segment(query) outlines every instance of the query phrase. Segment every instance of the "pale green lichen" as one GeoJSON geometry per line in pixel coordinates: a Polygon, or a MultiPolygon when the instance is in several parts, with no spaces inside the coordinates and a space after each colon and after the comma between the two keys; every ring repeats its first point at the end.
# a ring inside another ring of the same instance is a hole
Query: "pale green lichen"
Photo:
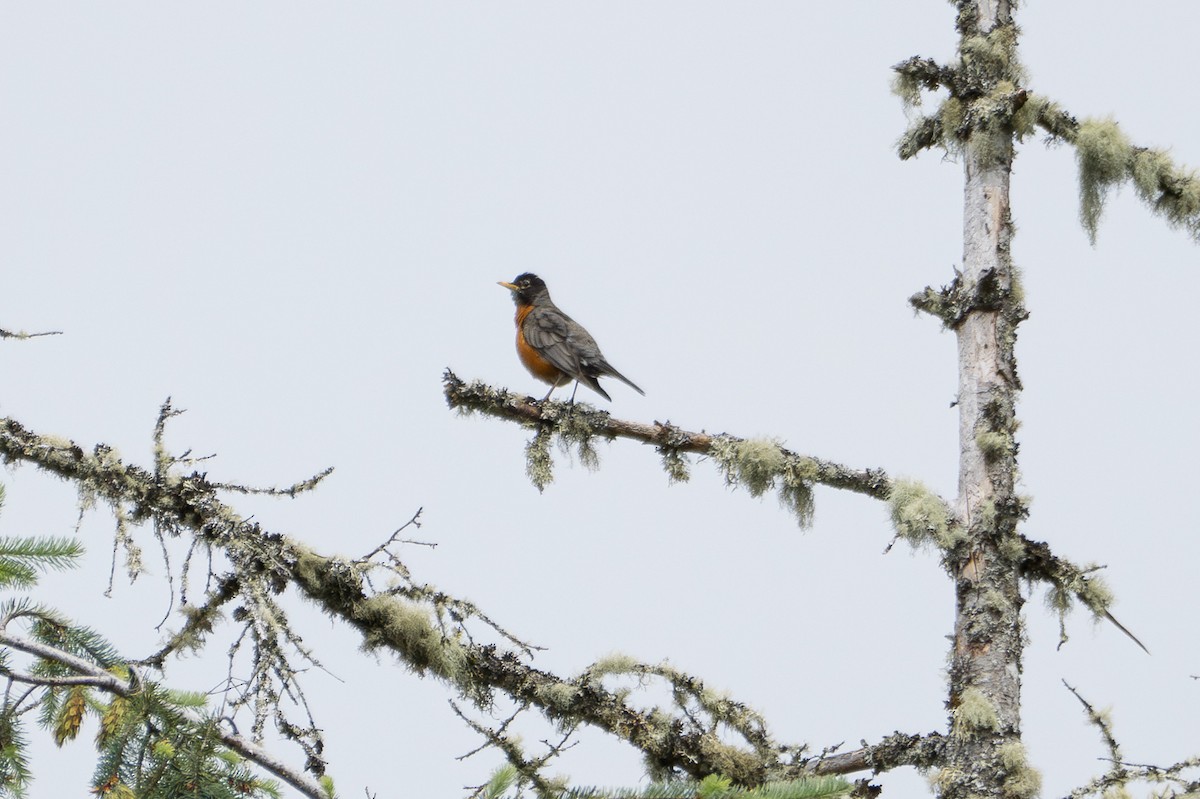
{"type": "Polygon", "coordinates": [[[786,461],[785,455],[777,442],[767,439],[748,439],[734,442],[716,456],[725,472],[727,485],[743,485],[753,497],[759,497],[774,485],[776,477],[780,474],[786,461]]]}
{"type": "Polygon", "coordinates": [[[1144,645],[1112,617],[1109,609],[1115,601],[1114,595],[1102,578],[1087,574],[1098,567],[1090,565],[1081,572],[1075,572],[1066,578],[1056,581],[1048,587],[1045,597],[1045,603],[1058,615],[1060,632],[1060,646],[1068,640],[1066,629],[1066,618],[1074,606],[1074,600],[1080,601],[1092,614],[1095,621],[1107,620],[1115,625],[1145,650],[1144,645]]]}
{"type": "Polygon", "coordinates": [[[1026,751],[1021,741],[1017,740],[1012,740],[1001,745],[997,750],[998,755],[1002,766],[1007,770],[1012,771],[1023,767],[1027,762],[1027,758],[1026,751]]]}
{"type": "Polygon", "coordinates": [[[1001,163],[1012,157],[1013,150],[1012,141],[1008,131],[989,122],[985,124],[978,124],[969,136],[966,143],[977,162],[989,166],[1001,163]]]}
{"type": "Polygon", "coordinates": [[[984,608],[998,615],[1003,615],[1012,608],[1012,604],[1003,593],[994,589],[985,592],[981,599],[981,603],[984,608]]]}
{"type": "Polygon", "coordinates": [[[728,717],[729,712],[733,705],[731,698],[728,692],[705,687],[701,689],[697,698],[700,704],[714,713],[714,715],[721,717],[728,717]]]}
{"type": "Polygon", "coordinates": [[[1175,168],[1173,162],[1165,151],[1154,149],[1144,149],[1136,152],[1133,157],[1130,172],[1137,194],[1146,202],[1154,203],[1160,198],[1163,181],[1169,179],[1175,168]]]}
{"type": "Polygon", "coordinates": [[[1132,181],[1138,197],[1166,219],[1171,226],[1185,229],[1194,239],[1200,239],[1200,175],[1175,164],[1164,150],[1134,147],[1115,121],[1110,118],[1102,120],[1085,120],[1079,124],[1073,140],[1079,167],[1081,220],[1090,240],[1095,243],[1098,224],[1111,188],[1127,181],[1132,181]]]}
{"type": "Polygon", "coordinates": [[[1083,572],[1088,572],[1097,568],[1094,564],[1088,566],[1080,573],[1076,573],[1066,580],[1054,583],[1047,591],[1046,598],[1047,605],[1061,616],[1065,616],[1071,610],[1073,598],[1078,599],[1099,619],[1106,616],[1115,599],[1114,594],[1102,578],[1094,574],[1089,576],[1083,572]]]}
{"type": "Polygon", "coordinates": [[[593,443],[598,432],[595,423],[596,418],[595,414],[584,411],[582,406],[570,407],[558,427],[560,448],[568,454],[573,444],[582,464],[588,471],[596,471],[600,464],[599,455],[593,443]]]}
{"type": "MultiPolygon", "coordinates": [[[[1025,287],[1022,270],[1014,264],[1011,269],[1011,281],[1009,291],[1009,295],[1012,306],[1023,307],[1026,297],[1025,287]]],[[[1015,224],[1010,222],[1010,230],[1015,234],[1015,224]]]]}
{"type": "Polygon", "coordinates": [[[668,476],[669,482],[673,484],[687,482],[690,478],[690,465],[684,453],[673,447],[665,446],[659,448],[664,468],[668,476]]]}
{"type": "Polygon", "coordinates": [[[1002,25],[994,28],[985,35],[976,35],[965,37],[960,43],[960,51],[964,66],[975,73],[993,76],[1000,75],[1009,80],[1022,83],[1026,81],[1025,71],[1016,56],[1017,30],[1014,25],[1002,25]]]}
{"type": "Polygon", "coordinates": [[[1049,586],[1045,596],[1045,605],[1059,615],[1060,619],[1068,614],[1072,608],[1072,595],[1065,585],[1056,583],[1049,586]]]}
{"type": "Polygon", "coordinates": [[[1098,576],[1082,577],[1075,589],[1077,596],[1098,618],[1108,613],[1115,599],[1115,595],[1102,578],[1098,576]]]}
{"type": "Polygon", "coordinates": [[[627,674],[637,669],[641,663],[631,656],[621,653],[615,652],[595,661],[587,670],[587,675],[594,678],[612,674],[627,674]]]}
{"type": "Polygon", "coordinates": [[[946,767],[935,769],[926,775],[928,783],[932,791],[938,795],[943,795],[951,788],[958,783],[963,776],[963,771],[951,767],[946,767]]]}
{"type": "Polygon", "coordinates": [[[1000,762],[1006,773],[1001,788],[1003,796],[1007,799],[1031,799],[1040,793],[1042,781],[1041,773],[1029,765],[1025,749],[1022,743],[1014,740],[1003,744],[997,749],[1000,762]]]}
{"type": "Polygon", "coordinates": [[[998,516],[994,500],[988,499],[980,505],[975,514],[975,526],[987,530],[991,530],[995,529],[998,516]]]}
{"type": "Polygon", "coordinates": [[[47,434],[42,436],[42,441],[52,447],[60,449],[69,449],[75,446],[73,441],[67,438],[52,434],[47,434]]]}
{"type": "Polygon", "coordinates": [[[912,122],[896,142],[896,151],[901,160],[907,160],[916,156],[924,149],[935,146],[942,146],[948,148],[945,142],[946,132],[939,117],[935,116],[924,116],[912,122]]]}
{"type": "Polygon", "coordinates": [[[981,430],[976,433],[975,440],[977,446],[987,461],[992,462],[997,460],[1009,452],[1013,444],[1013,438],[1007,433],[1002,431],[988,430],[981,430]]]}
{"type": "Polygon", "coordinates": [[[812,484],[817,475],[818,467],[811,458],[798,457],[789,460],[784,470],[782,484],[780,488],[780,502],[792,512],[801,528],[811,527],[815,511],[812,484]]]}
{"type": "Polygon", "coordinates": [[[1154,207],[1166,216],[1172,225],[1186,229],[1194,239],[1200,239],[1200,178],[1194,170],[1177,173],[1173,192],[1169,194],[1164,192],[1154,207]]]}
{"type": "Polygon", "coordinates": [[[958,735],[972,736],[982,732],[996,732],[1000,726],[998,714],[992,702],[977,687],[969,687],[961,693],[957,706],[953,709],[954,729],[958,735]]]}
{"type": "Polygon", "coordinates": [[[1128,178],[1133,158],[1133,146],[1114,120],[1110,118],[1102,120],[1091,119],[1080,122],[1074,143],[1079,170],[1080,196],[1080,219],[1091,242],[1095,243],[1099,223],[1110,189],[1128,178]]]}
{"type": "Polygon", "coordinates": [[[549,707],[561,711],[569,709],[579,694],[579,688],[567,683],[560,682],[547,686],[538,686],[534,692],[536,697],[549,707]]]}
{"type": "Polygon", "coordinates": [[[892,523],[896,534],[908,541],[910,545],[917,549],[930,545],[946,550],[952,549],[965,539],[965,535],[950,519],[948,510],[944,502],[918,481],[899,479],[894,481],[888,499],[892,523]]]}
{"type": "Polygon", "coordinates": [[[1027,552],[1025,543],[1020,536],[1013,534],[1009,534],[1002,537],[998,544],[999,554],[1007,561],[1011,563],[1020,563],[1025,559],[1027,552]]]}
{"type": "Polygon", "coordinates": [[[552,439],[551,429],[547,426],[541,426],[525,448],[526,474],[540,493],[553,481],[553,460],[550,450],[550,443],[552,439]]]}
{"type": "Polygon", "coordinates": [[[915,108],[921,106],[922,96],[922,87],[920,81],[911,74],[904,72],[897,72],[892,79],[890,88],[893,94],[899,98],[906,108],[915,108]]]}
{"type": "Polygon", "coordinates": [[[814,460],[788,454],[777,441],[763,438],[739,440],[724,435],[713,438],[709,453],[721,468],[728,486],[744,486],[753,497],[760,497],[769,489],[778,488],[780,503],[792,512],[801,528],[811,526],[814,506],[810,479],[818,472],[814,460]]]}
{"type": "Polygon", "coordinates": [[[369,650],[385,646],[400,652],[408,666],[418,673],[429,671],[454,683],[462,683],[465,679],[462,672],[466,659],[466,653],[458,641],[444,636],[434,623],[427,609],[389,595],[379,595],[362,601],[353,609],[353,615],[364,631],[364,647],[369,650]]]}
{"type": "Polygon", "coordinates": [[[1020,141],[1036,132],[1040,121],[1052,116],[1062,115],[1062,108],[1042,94],[1029,93],[1020,108],[1012,116],[1012,128],[1020,141]]]}
{"type": "Polygon", "coordinates": [[[943,101],[938,110],[938,114],[943,130],[946,134],[946,146],[951,149],[951,142],[958,142],[957,134],[964,124],[966,116],[966,109],[962,101],[954,97],[948,97],[943,101]]]}
{"type": "Polygon", "coordinates": [[[1193,238],[1200,238],[1200,179],[1194,170],[1185,170],[1176,165],[1164,150],[1140,149],[1135,150],[1130,167],[1130,176],[1139,197],[1167,219],[1172,226],[1185,228],[1193,238]]]}

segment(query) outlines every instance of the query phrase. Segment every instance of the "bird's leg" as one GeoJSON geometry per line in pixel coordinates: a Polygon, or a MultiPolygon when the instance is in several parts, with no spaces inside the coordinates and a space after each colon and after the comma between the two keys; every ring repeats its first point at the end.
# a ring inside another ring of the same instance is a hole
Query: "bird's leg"
{"type": "Polygon", "coordinates": [[[553,383],[550,388],[550,389],[545,396],[541,401],[541,403],[545,403],[549,398],[552,393],[557,386],[557,383],[553,383]]]}
{"type": "Polygon", "coordinates": [[[573,405],[574,403],[576,393],[579,385],[579,381],[575,381],[575,383],[569,404],[573,405]]]}

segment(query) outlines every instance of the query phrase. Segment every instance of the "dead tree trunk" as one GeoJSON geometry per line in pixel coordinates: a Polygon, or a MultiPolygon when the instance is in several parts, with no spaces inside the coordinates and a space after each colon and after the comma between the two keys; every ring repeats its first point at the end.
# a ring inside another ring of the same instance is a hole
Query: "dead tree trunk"
{"type": "MultiPolygon", "coordinates": [[[[1023,641],[1016,527],[1025,510],[1014,492],[1017,448],[1014,441],[1016,396],[1020,388],[1014,355],[1017,324],[1024,318],[1009,251],[1012,228],[1008,199],[1013,153],[1013,126],[1003,118],[979,119],[967,129],[962,149],[965,181],[964,198],[963,264],[956,288],[965,301],[955,327],[958,342],[960,466],[956,512],[970,539],[963,555],[950,564],[956,584],[956,614],[949,691],[952,733],[945,768],[940,772],[939,793],[945,797],[1008,797],[1025,792],[1010,782],[1026,772],[1021,742],[1020,701],[1023,641]]],[[[1008,0],[974,0],[958,4],[964,86],[985,98],[994,97],[1003,71],[986,72],[989,63],[972,63],[971,42],[1005,38],[1012,25],[1008,0]]],[[[977,97],[961,97],[967,107],[977,97]]]]}

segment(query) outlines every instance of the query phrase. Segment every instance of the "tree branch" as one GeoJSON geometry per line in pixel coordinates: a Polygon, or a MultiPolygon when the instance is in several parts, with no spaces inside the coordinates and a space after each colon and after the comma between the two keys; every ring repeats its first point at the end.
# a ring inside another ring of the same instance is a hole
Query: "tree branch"
{"type": "Polygon", "coordinates": [[[4,329],[0,329],[0,339],[6,338],[25,339],[47,336],[57,335],[61,335],[63,331],[51,331],[35,333],[28,333],[24,331],[11,331],[4,329]]]}
{"type": "Polygon", "coordinates": [[[1060,647],[1067,639],[1062,619],[1070,608],[1069,597],[1075,598],[1091,611],[1096,618],[1109,621],[1149,655],[1149,650],[1137,637],[1114,617],[1110,610],[1114,597],[1102,580],[1093,574],[1099,567],[1085,569],[1052,553],[1048,544],[1019,536],[1022,553],[1018,566],[1022,577],[1047,583],[1051,589],[1050,603],[1060,614],[1060,647]]]}
{"type": "Polygon", "coordinates": [[[944,87],[949,89],[953,93],[957,90],[958,68],[940,65],[933,58],[923,58],[914,56],[896,64],[892,68],[897,74],[923,89],[931,91],[944,87]]]}
{"type": "MultiPolygon", "coordinates": [[[[493,690],[536,708],[553,723],[582,722],[608,732],[642,750],[652,769],[665,772],[675,770],[699,778],[720,772],[743,784],[759,784],[769,779],[811,773],[812,764],[783,756],[803,749],[777,745],[752,723],[741,725],[755,740],[748,749],[724,741],[717,724],[633,707],[589,672],[568,680],[525,664],[522,654],[444,631],[429,611],[444,606],[431,597],[427,603],[365,590],[366,565],[320,555],[295,541],[242,517],[218,498],[218,488],[201,472],[158,479],[152,471],[120,461],[109,447],[99,445],[90,454],[72,442],[33,433],[12,419],[0,419],[0,457],[6,462],[22,461],[71,481],[109,503],[126,505],[132,519],[153,521],[167,530],[191,530],[202,543],[222,549],[241,572],[264,576],[271,591],[280,593],[291,583],[307,598],[361,632],[367,649],[385,648],[399,656],[414,673],[438,676],[482,707],[489,707],[493,690]]],[[[647,426],[623,423],[604,429],[662,444],[706,451],[717,437],[680,431],[667,425],[647,426]]],[[[825,482],[879,497],[886,495],[889,480],[880,472],[857,472],[821,461],[820,475],[825,482]]],[[[537,420],[562,407],[558,402],[541,409],[521,399],[514,404],[515,418],[537,420]]],[[[592,419],[607,421],[609,415],[576,407],[592,419]]],[[[741,718],[738,702],[724,708],[731,719],[741,718]]],[[[673,674],[673,681],[699,686],[699,680],[673,674]]],[[[884,761],[862,762],[864,767],[881,768],[884,761]]],[[[857,768],[847,761],[843,770],[857,768]]]]}
{"type": "Polygon", "coordinates": [[[1133,145],[1113,120],[1087,119],[1080,121],[1053,102],[1038,98],[1034,123],[1045,130],[1053,140],[1067,142],[1075,148],[1079,165],[1082,221],[1093,243],[1107,194],[1113,187],[1131,181],[1139,198],[1172,226],[1186,230],[1194,240],[1200,241],[1200,177],[1195,170],[1175,163],[1166,150],[1133,145]]]}
{"type": "MultiPolygon", "coordinates": [[[[609,439],[622,438],[654,445],[663,453],[690,453],[715,456],[714,445],[719,441],[746,443],[749,439],[684,430],[668,423],[647,424],[613,418],[608,412],[597,410],[583,403],[539,402],[530,397],[491,387],[479,381],[465,383],[448,368],[443,375],[444,393],[450,407],[465,413],[477,412],[527,425],[546,427],[570,441],[582,438],[601,437],[609,439]]],[[[803,460],[808,467],[803,477],[811,482],[866,495],[876,499],[887,500],[892,481],[882,469],[856,469],[830,461],[804,455],[779,447],[784,457],[803,460]]]]}
{"type": "Polygon", "coordinates": [[[808,763],[812,773],[819,775],[842,775],[868,770],[878,773],[905,766],[922,769],[935,767],[941,763],[946,740],[941,734],[934,732],[923,735],[913,735],[897,732],[872,745],[865,745],[861,748],[850,752],[826,755],[808,763]]]}
{"type": "MultiPolygon", "coordinates": [[[[443,376],[444,392],[449,406],[464,413],[477,412],[555,433],[568,441],[594,437],[622,438],[656,445],[665,458],[685,452],[711,456],[723,465],[730,483],[744,483],[755,496],[762,492],[761,485],[756,489],[753,463],[747,476],[729,456],[730,445],[754,445],[762,442],[730,436],[687,431],[667,423],[648,424],[612,418],[610,414],[581,403],[543,402],[477,381],[467,384],[447,368],[443,376]]],[[[1097,616],[1110,622],[1148,653],[1146,646],[1111,614],[1112,596],[1097,578],[1088,576],[1082,568],[1053,554],[1047,544],[1018,536],[1014,540],[1024,551],[1019,560],[1023,576],[1047,582],[1054,590],[1079,600],[1097,616]]],[[[797,463],[801,480],[860,493],[884,501],[891,499],[895,482],[881,469],[856,470],[840,464],[799,454],[772,443],[783,462],[797,463]]],[[[956,326],[969,311],[994,307],[1002,300],[1012,303],[1011,290],[996,287],[992,275],[987,273],[968,290],[957,276],[950,286],[939,291],[930,289],[909,299],[914,306],[941,318],[948,328],[956,326]]],[[[932,498],[946,508],[948,518],[954,519],[944,500],[932,498]]],[[[949,543],[935,540],[939,548],[948,551],[949,543]]],[[[1024,308],[1018,308],[1018,319],[1025,318],[1024,308]]],[[[1059,602],[1060,613],[1066,610],[1059,602]]]]}

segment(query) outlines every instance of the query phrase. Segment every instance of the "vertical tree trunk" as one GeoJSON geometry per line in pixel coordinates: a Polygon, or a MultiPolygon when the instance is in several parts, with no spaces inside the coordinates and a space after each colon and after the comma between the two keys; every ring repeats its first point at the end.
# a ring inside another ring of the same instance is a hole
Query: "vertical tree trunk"
{"type": "MultiPolygon", "coordinates": [[[[950,678],[951,738],[948,765],[938,776],[939,793],[946,797],[1010,797],[1027,793],[1027,780],[1019,786],[1012,782],[1025,769],[1020,740],[1020,696],[1023,641],[1016,553],[1011,545],[1023,508],[1014,494],[1016,460],[1014,404],[1019,387],[1013,355],[1016,327],[1023,315],[1013,291],[1014,274],[1008,247],[1012,233],[1009,205],[1009,183],[1014,150],[1011,125],[996,123],[973,129],[963,149],[964,173],[964,247],[961,289],[974,299],[972,309],[957,328],[959,365],[960,459],[957,511],[970,536],[969,556],[955,564],[957,604],[950,678]]],[[[959,1],[959,25],[961,37],[984,36],[1011,22],[1009,0],[959,1]]],[[[993,89],[998,76],[984,76],[984,89],[993,89]]]]}

